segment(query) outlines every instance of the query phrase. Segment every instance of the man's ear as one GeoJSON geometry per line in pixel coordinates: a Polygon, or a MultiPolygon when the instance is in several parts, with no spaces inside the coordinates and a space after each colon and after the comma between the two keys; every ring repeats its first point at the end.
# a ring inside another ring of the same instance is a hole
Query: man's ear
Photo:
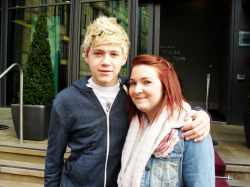
{"type": "Polygon", "coordinates": [[[126,62],[128,57],[128,53],[127,52],[124,56],[124,60],[122,64],[122,67],[126,62]]]}
{"type": "Polygon", "coordinates": [[[88,54],[84,49],[84,57],[86,62],[88,63],[88,54]]]}

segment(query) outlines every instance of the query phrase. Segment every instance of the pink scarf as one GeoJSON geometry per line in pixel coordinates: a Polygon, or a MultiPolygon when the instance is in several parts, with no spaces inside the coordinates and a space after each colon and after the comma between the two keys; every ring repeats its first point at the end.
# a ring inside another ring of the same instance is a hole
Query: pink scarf
{"type": "Polygon", "coordinates": [[[167,136],[160,142],[159,146],[155,149],[153,154],[154,154],[156,158],[167,158],[168,154],[174,150],[174,147],[178,142],[179,141],[178,130],[174,129],[171,129],[171,130],[167,136]]]}

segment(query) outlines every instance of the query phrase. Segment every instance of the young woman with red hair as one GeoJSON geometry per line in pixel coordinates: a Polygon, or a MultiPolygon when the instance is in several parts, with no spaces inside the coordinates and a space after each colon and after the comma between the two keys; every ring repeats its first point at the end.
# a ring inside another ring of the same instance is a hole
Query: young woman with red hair
{"type": "Polygon", "coordinates": [[[192,109],[183,96],[178,78],[171,64],[163,58],[152,55],[141,55],[133,59],[131,73],[129,81],[129,101],[128,106],[130,126],[122,154],[122,167],[118,179],[118,185],[122,187],[137,187],[180,186],[191,186],[189,187],[201,186],[205,187],[210,186],[215,186],[214,152],[211,138],[209,135],[203,141],[196,143],[192,141],[187,141],[181,138],[182,131],[179,129],[189,123],[189,121],[184,121],[185,114],[192,109]]]}

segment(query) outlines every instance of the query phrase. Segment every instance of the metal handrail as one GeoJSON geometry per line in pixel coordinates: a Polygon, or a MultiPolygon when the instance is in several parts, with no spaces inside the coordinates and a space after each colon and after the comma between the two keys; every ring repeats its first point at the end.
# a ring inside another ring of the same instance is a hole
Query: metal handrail
{"type": "Polygon", "coordinates": [[[207,85],[206,98],[206,111],[208,111],[209,103],[209,96],[210,82],[210,74],[207,74],[207,85]]]}
{"type": "Polygon", "coordinates": [[[15,63],[13,64],[0,75],[0,79],[6,75],[13,67],[18,66],[19,71],[20,75],[20,144],[23,144],[23,71],[21,65],[17,63],[15,63]]]}

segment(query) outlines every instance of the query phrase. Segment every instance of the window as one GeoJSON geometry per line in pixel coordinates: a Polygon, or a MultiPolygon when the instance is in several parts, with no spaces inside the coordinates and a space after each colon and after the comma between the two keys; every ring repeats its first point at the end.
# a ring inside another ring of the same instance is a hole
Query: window
{"type": "MultiPolygon", "coordinates": [[[[52,6],[46,7],[47,23],[48,30],[49,34],[49,39],[51,51],[51,58],[54,69],[54,78],[56,87],[56,91],[58,92],[67,86],[68,74],[68,61],[69,39],[69,29],[70,25],[69,21],[70,13],[70,5],[61,5],[59,6],[52,6]]],[[[25,9],[9,9],[8,34],[8,46],[7,67],[14,63],[19,63],[25,69],[27,58],[28,53],[34,31],[34,26],[41,8],[29,8],[25,9]]],[[[18,98],[17,93],[19,89],[19,73],[14,71],[14,76],[12,75],[8,76],[7,82],[8,88],[6,89],[7,93],[7,105],[18,102],[18,98]]]]}

